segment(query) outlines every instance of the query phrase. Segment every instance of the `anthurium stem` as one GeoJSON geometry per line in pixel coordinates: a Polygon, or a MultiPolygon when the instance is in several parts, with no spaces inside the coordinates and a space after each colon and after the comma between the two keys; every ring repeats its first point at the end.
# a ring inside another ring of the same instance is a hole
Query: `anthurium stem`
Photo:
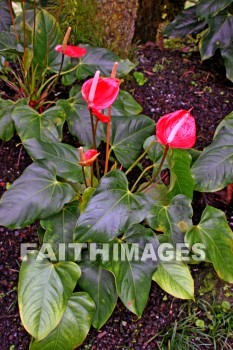
{"type": "Polygon", "coordinates": [[[143,191],[151,185],[160,173],[161,170],[163,165],[166,158],[167,152],[168,154],[169,147],[170,146],[166,145],[161,161],[158,168],[156,172],[149,182],[141,189],[140,190],[139,192],[142,192],[143,191]]]}
{"type": "Polygon", "coordinates": [[[82,166],[82,172],[84,180],[84,182],[87,189],[88,187],[87,182],[85,174],[84,166],[82,166]]]}
{"type": "Polygon", "coordinates": [[[145,168],[136,181],[133,186],[131,190],[132,193],[135,189],[137,185],[146,172],[152,168],[154,168],[156,164],[153,164],[151,165],[146,168],[145,168]]]}
{"type": "Polygon", "coordinates": [[[140,160],[144,158],[144,157],[155,142],[154,140],[145,150],[137,159],[128,169],[125,173],[125,175],[126,175],[138,164],[140,160]]]}
{"type": "MultiPolygon", "coordinates": [[[[92,129],[93,141],[92,148],[96,150],[97,149],[96,142],[96,136],[98,121],[97,121],[95,126],[94,124],[94,118],[91,110],[90,108],[90,113],[91,125],[92,129]]],[[[98,157],[95,162],[96,166],[97,177],[99,181],[100,179],[100,175],[99,164],[98,157]]],[[[93,165],[92,167],[92,180],[93,178],[93,165]]]]}
{"type": "Polygon", "coordinates": [[[109,120],[107,124],[106,141],[106,150],[105,167],[104,174],[107,174],[108,170],[109,154],[110,135],[111,133],[111,107],[108,107],[108,114],[109,120]]]}

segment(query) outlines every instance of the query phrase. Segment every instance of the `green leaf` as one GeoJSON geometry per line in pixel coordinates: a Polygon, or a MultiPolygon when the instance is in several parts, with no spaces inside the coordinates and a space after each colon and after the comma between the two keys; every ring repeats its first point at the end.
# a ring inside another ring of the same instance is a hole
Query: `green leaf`
{"type": "Polygon", "coordinates": [[[57,181],[54,171],[45,169],[35,164],[31,164],[23,173],[11,186],[3,195],[0,202],[0,225],[12,228],[18,228],[26,226],[38,219],[43,219],[60,211],[63,206],[72,199],[75,193],[71,186],[68,184],[57,181]]]}
{"type": "Polygon", "coordinates": [[[158,240],[154,233],[151,229],[147,229],[141,225],[132,225],[125,233],[121,243],[114,243],[113,258],[106,262],[104,266],[114,274],[116,282],[117,293],[124,304],[128,309],[139,316],[141,316],[148,300],[151,283],[151,279],[154,272],[157,267],[157,258],[156,254],[158,246],[158,240]],[[116,256],[116,247],[118,251],[116,256]]]}
{"type": "Polygon", "coordinates": [[[230,45],[222,49],[221,50],[221,54],[223,58],[226,69],[226,75],[229,80],[233,81],[233,43],[230,44],[230,45]]]}
{"type": "Polygon", "coordinates": [[[34,42],[33,46],[34,50],[33,62],[35,67],[37,67],[37,72],[43,71],[53,69],[59,69],[61,61],[61,55],[55,51],[55,46],[61,43],[61,35],[59,26],[55,18],[45,10],[43,9],[39,11],[36,17],[36,22],[34,42]]]}
{"type": "Polygon", "coordinates": [[[199,47],[202,60],[208,59],[213,56],[217,48],[223,48],[228,46],[233,40],[233,34],[232,30],[233,24],[233,16],[227,13],[223,12],[217,16],[212,18],[208,18],[207,21],[209,28],[207,32],[201,40],[200,39],[199,47]]]}
{"type": "Polygon", "coordinates": [[[46,230],[43,239],[43,243],[49,243],[51,246],[56,257],[60,260],[75,261],[75,256],[74,249],[66,245],[73,242],[73,232],[78,218],[80,213],[79,208],[79,201],[74,201],[63,207],[61,211],[57,214],[51,216],[46,219],[40,221],[41,226],[46,230]],[[63,242],[64,246],[60,247],[62,251],[60,254],[59,249],[59,244],[62,244],[63,242]],[[65,257],[62,255],[64,250],[65,257]]]}
{"type": "Polygon", "coordinates": [[[110,139],[111,149],[109,150],[113,151],[118,161],[126,168],[130,167],[140,154],[140,152],[142,149],[145,139],[153,133],[155,129],[155,125],[153,120],[146,116],[142,115],[138,115],[137,117],[133,116],[112,116],[111,121],[111,141],[110,139]]]}
{"type": "Polygon", "coordinates": [[[148,225],[157,231],[162,232],[168,237],[170,243],[174,244],[184,242],[184,235],[192,226],[192,220],[191,220],[193,212],[192,211],[191,200],[183,195],[176,195],[171,201],[169,205],[163,205],[159,202],[154,205],[147,217],[148,225]]]}
{"type": "Polygon", "coordinates": [[[24,326],[31,335],[38,340],[45,338],[59,323],[64,313],[66,306],[68,300],[72,294],[74,288],[81,273],[80,268],[75,263],[69,262],[60,262],[53,264],[41,253],[37,251],[32,251],[24,258],[20,269],[18,293],[18,300],[21,319],[24,326]]]}
{"type": "Polygon", "coordinates": [[[117,69],[117,76],[121,77],[129,73],[135,66],[134,64],[127,59],[122,60],[112,52],[104,48],[91,47],[90,45],[79,45],[87,49],[87,53],[82,59],[78,66],[76,73],[76,79],[82,80],[86,78],[95,74],[96,70],[100,70],[102,76],[110,76],[113,66],[116,61],[120,64],[117,69]]]}
{"type": "Polygon", "coordinates": [[[133,115],[137,115],[142,112],[142,107],[136,101],[132,96],[132,95],[125,91],[120,90],[118,97],[114,103],[111,108],[111,114],[115,116],[122,116],[133,115]]]}
{"type": "Polygon", "coordinates": [[[134,223],[138,223],[142,221],[151,209],[151,199],[143,194],[134,194],[129,191],[127,178],[124,173],[119,170],[113,170],[103,177],[91,198],[84,212],[80,216],[77,222],[74,235],[74,240],[80,242],[107,242],[111,241],[118,236],[130,225],[134,223]]]}
{"type": "Polygon", "coordinates": [[[192,200],[193,195],[194,181],[190,168],[192,158],[186,150],[176,149],[170,149],[167,156],[168,161],[170,169],[170,180],[169,193],[171,198],[178,194],[183,194],[192,200]]]}
{"type": "Polygon", "coordinates": [[[193,33],[197,33],[203,30],[206,25],[206,21],[199,21],[197,16],[196,13],[196,5],[192,6],[185,10],[180,13],[175,19],[175,20],[167,25],[163,33],[166,37],[167,36],[171,38],[178,37],[184,37],[193,33]]]}
{"type": "Polygon", "coordinates": [[[201,192],[214,192],[219,190],[223,188],[228,184],[232,183],[233,165],[233,145],[232,141],[233,135],[233,128],[230,126],[224,125],[226,126],[222,126],[220,130],[215,137],[213,142],[209,146],[204,149],[202,153],[194,164],[191,170],[194,176],[195,185],[194,189],[201,192]]]}
{"type": "Polygon", "coordinates": [[[158,268],[153,275],[152,279],[160,286],[163,290],[172,295],[176,298],[185,299],[194,299],[194,282],[189,270],[188,266],[182,261],[180,261],[175,258],[168,261],[159,260],[158,268]]]}
{"type": "Polygon", "coordinates": [[[90,329],[92,317],[94,312],[95,307],[94,303],[87,293],[81,292],[77,292],[72,295],[68,301],[66,309],[62,318],[59,324],[47,337],[40,341],[33,339],[30,345],[30,350],[72,350],[81,345],[85,339],[90,329]]]}
{"type": "Polygon", "coordinates": [[[89,188],[86,188],[82,196],[82,201],[80,207],[80,211],[83,212],[86,208],[92,196],[95,191],[95,188],[91,187],[87,187],[89,188]]]}
{"type": "Polygon", "coordinates": [[[15,108],[12,114],[12,118],[15,123],[17,131],[23,143],[26,139],[36,138],[43,141],[52,142],[59,142],[62,138],[62,129],[65,119],[65,113],[62,107],[53,107],[40,114],[36,111],[28,106],[20,106],[15,108]]]}
{"type": "Polygon", "coordinates": [[[211,261],[219,277],[228,282],[233,283],[233,233],[228,225],[225,215],[221,210],[208,206],[207,206],[204,211],[202,215],[200,223],[194,227],[186,233],[185,239],[191,246],[196,243],[200,243],[204,244],[206,256],[206,261],[211,261]]]}
{"type": "Polygon", "coordinates": [[[6,31],[10,31],[10,27],[12,23],[11,17],[10,14],[9,4],[7,0],[2,0],[0,4],[0,32],[6,31]]]}
{"type": "MultiPolygon", "coordinates": [[[[77,87],[80,89],[74,91],[77,93],[75,96],[70,95],[70,97],[74,97],[72,101],[70,98],[70,102],[64,100],[60,100],[57,104],[64,109],[66,113],[66,117],[70,133],[76,137],[77,137],[80,143],[86,146],[90,146],[93,144],[92,129],[90,115],[86,102],[83,99],[81,94],[80,87],[77,87]]],[[[96,140],[97,146],[100,142],[99,131],[97,128],[97,135],[96,140]]]]}
{"type": "Polygon", "coordinates": [[[137,72],[136,70],[133,74],[133,78],[134,77],[136,81],[139,86],[143,86],[148,80],[148,78],[146,78],[142,72],[137,72]]]}
{"type": "Polygon", "coordinates": [[[7,32],[0,32],[0,50],[1,54],[2,54],[8,58],[8,55],[15,54],[23,55],[24,49],[22,45],[18,43],[18,42],[14,34],[7,32]]]}
{"type": "Polygon", "coordinates": [[[232,3],[232,0],[207,0],[209,1],[204,0],[200,0],[198,4],[196,6],[196,11],[198,18],[203,19],[206,17],[211,17],[216,16],[219,12],[223,10],[232,3]]]}
{"type": "Polygon", "coordinates": [[[232,112],[229,114],[220,122],[215,131],[214,138],[215,139],[217,135],[224,126],[228,128],[229,127],[233,128],[233,112],[232,112]]]}
{"type": "Polygon", "coordinates": [[[147,153],[148,158],[154,163],[158,163],[158,162],[161,158],[163,154],[164,150],[163,146],[158,142],[156,142],[155,135],[148,137],[145,141],[143,145],[144,150],[146,150],[150,145],[150,148],[148,152],[147,153]],[[153,145],[152,143],[153,141],[153,145]]]}
{"type": "Polygon", "coordinates": [[[11,139],[13,137],[15,129],[14,124],[13,120],[12,122],[11,114],[13,107],[14,109],[14,105],[13,101],[0,99],[0,139],[7,141],[11,139]]]}
{"type": "Polygon", "coordinates": [[[118,296],[116,290],[114,278],[112,274],[108,271],[104,270],[99,261],[98,260],[92,262],[87,260],[87,259],[79,264],[82,272],[81,278],[79,279],[78,283],[82,289],[88,293],[95,302],[96,308],[92,322],[92,324],[95,328],[100,329],[110,317],[116,305],[118,296]]]}
{"type": "Polygon", "coordinates": [[[47,167],[52,166],[56,169],[57,176],[58,176],[72,182],[79,182],[83,183],[82,167],[78,164],[79,160],[78,151],[77,149],[67,144],[57,143],[51,143],[45,142],[35,139],[30,139],[26,141],[25,140],[24,145],[27,151],[34,161],[38,161],[39,160],[43,160],[43,164],[47,167]]]}

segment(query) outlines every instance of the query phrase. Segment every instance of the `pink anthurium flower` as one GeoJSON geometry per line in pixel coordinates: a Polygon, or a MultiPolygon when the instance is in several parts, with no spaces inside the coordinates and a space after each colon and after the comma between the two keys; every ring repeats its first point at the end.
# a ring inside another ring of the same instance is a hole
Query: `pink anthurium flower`
{"type": "Polygon", "coordinates": [[[87,51],[86,49],[78,46],[65,45],[64,49],[63,46],[64,45],[58,45],[55,47],[55,51],[57,52],[61,52],[65,55],[70,57],[77,58],[81,57],[85,55],[87,51]]]}
{"type": "Polygon", "coordinates": [[[83,84],[81,92],[84,99],[88,104],[88,107],[99,111],[104,109],[108,107],[113,104],[118,95],[120,82],[119,79],[113,78],[103,78],[99,77],[100,72],[98,70],[94,77],[88,80],[83,84]]]}
{"type": "Polygon", "coordinates": [[[196,126],[194,117],[190,113],[190,111],[183,110],[179,110],[165,115],[160,118],[156,125],[156,135],[158,142],[171,148],[181,148],[185,149],[190,148],[195,144],[196,138],[196,126]]]}
{"type": "Polygon", "coordinates": [[[92,114],[100,121],[104,123],[108,123],[110,120],[109,116],[106,115],[102,113],[97,110],[92,108],[91,111],[92,114]]]}
{"type": "Polygon", "coordinates": [[[94,149],[90,149],[86,151],[83,153],[81,146],[80,148],[81,149],[80,156],[80,160],[79,164],[82,166],[90,166],[94,163],[97,158],[99,154],[97,150],[94,149]]]}

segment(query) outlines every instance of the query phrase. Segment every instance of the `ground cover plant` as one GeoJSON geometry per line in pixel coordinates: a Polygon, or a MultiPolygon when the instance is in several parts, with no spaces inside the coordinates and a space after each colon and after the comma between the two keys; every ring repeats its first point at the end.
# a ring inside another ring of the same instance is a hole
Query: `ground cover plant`
{"type": "MultiPolygon", "coordinates": [[[[116,78],[117,66],[111,59],[111,69],[104,73],[106,61],[99,67],[92,67],[95,77],[80,85],[72,87],[68,100],[57,101],[56,106],[61,109],[70,131],[84,147],[75,148],[60,142],[62,133],[61,123],[54,122],[54,115],[51,107],[41,111],[41,106],[28,106],[29,101],[22,105],[14,104],[7,118],[16,129],[26,149],[34,161],[2,197],[0,208],[1,225],[19,229],[39,219],[41,224],[40,237],[43,249],[29,253],[23,262],[20,270],[19,299],[22,321],[25,327],[33,337],[31,344],[32,349],[44,347],[50,349],[59,338],[58,348],[68,346],[72,349],[83,341],[92,323],[98,329],[106,322],[116,304],[118,295],[129,310],[140,316],[146,304],[152,277],[165,290],[180,298],[194,298],[192,278],[186,262],[179,258],[185,243],[189,243],[190,252],[195,243],[203,243],[207,252],[205,260],[212,262],[219,276],[232,283],[232,232],[228,226],[223,212],[210,206],[205,209],[200,224],[194,227],[191,221],[192,213],[191,201],[194,189],[205,192],[215,191],[228,186],[229,197],[232,180],[232,164],[224,159],[231,159],[232,113],[221,123],[216,132],[214,143],[201,153],[186,149],[192,147],[195,141],[195,122],[191,111],[181,110],[165,114],[157,124],[155,140],[155,125],[152,119],[140,114],[142,109],[128,93],[119,91],[120,80],[116,78]],[[127,178],[146,154],[150,161],[134,183],[129,182],[127,178]],[[162,168],[170,168],[170,180],[167,186],[163,184],[159,175],[162,168]],[[84,243],[81,262],[75,249],[69,249],[68,244],[84,243]],[[153,252],[158,253],[159,243],[166,243],[166,254],[162,254],[162,258],[153,259],[153,252]],[[124,259],[114,260],[106,256],[117,252],[124,253],[124,259]],[[137,242],[140,259],[130,257],[137,242]],[[94,251],[94,256],[100,254],[98,259],[91,260],[90,253],[94,251]],[[76,282],[82,291],[76,292],[76,282]],[[102,242],[111,244],[103,247],[102,242]],[[101,142],[106,142],[106,150],[101,142]],[[170,259],[164,261],[167,254],[170,259]],[[78,328],[79,332],[73,335],[78,328]]],[[[66,54],[69,48],[63,40],[62,54],[66,54]]],[[[187,255],[188,262],[194,261],[187,255]]]]}

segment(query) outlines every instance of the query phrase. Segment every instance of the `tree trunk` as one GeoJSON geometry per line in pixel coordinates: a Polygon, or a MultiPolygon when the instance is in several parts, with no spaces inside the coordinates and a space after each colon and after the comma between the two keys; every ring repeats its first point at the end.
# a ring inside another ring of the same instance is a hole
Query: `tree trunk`
{"type": "Polygon", "coordinates": [[[160,24],[164,22],[164,20],[169,21],[173,20],[177,14],[181,12],[184,7],[185,0],[139,0],[139,3],[135,27],[135,31],[134,40],[144,43],[148,41],[156,41],[156,37],[160,26],[160,24]]]}

